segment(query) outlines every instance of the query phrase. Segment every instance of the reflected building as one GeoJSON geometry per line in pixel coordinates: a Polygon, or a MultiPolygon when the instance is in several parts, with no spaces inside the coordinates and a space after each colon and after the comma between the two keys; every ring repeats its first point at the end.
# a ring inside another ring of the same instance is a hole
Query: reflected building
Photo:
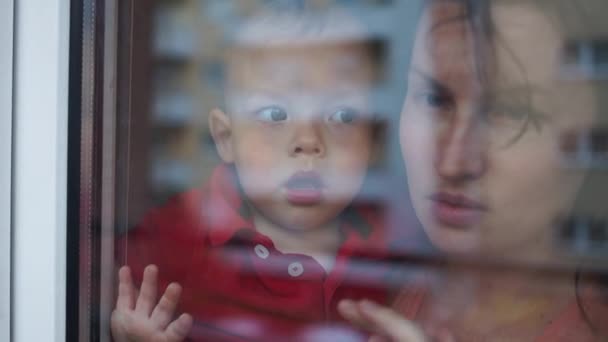
{"type": "Polygon", "coordinates": [[[597,109],[594,127],[591,131],[562,136],[561,146],[564,156],[564,167],[571,168],[573,172],[587,171],[588,173],[573,210],[557,225],[557,239],[561,242],[560,247],[567,246],[566,250],[576,255],[587,257],[592,260],[598,257],[604,258],[608,252],[608,211],[606,194],[608,194],[608,24],[604,15],[608,10],[608,3],[601,1],[587,1],[579,2],[573,1],[571,10],[576,11],[587,20],[566,25],[563,29],[567,38],[563,43],[560,69],[556,75],[560,80],[572,87],[580,87],[591,86],[596,93],[597,109]]]}

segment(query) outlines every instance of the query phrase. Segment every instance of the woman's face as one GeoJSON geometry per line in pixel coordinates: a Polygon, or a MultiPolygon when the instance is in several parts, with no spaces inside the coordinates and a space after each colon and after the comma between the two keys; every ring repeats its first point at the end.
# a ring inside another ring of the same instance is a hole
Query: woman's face
{"type": "Polygon", "coordinates": [[[591,126],[595,109],[593,94],[589,84],[569,82],[560,78],[560,53],[564,42],[558,28],[534,6],[494,3],[491,13],[497,32],[496,39],[484,47],[473,36],[467,21],[458,18],[462,7],[453,1],[431,4],[419,26],[409,76],[408,93],[403,107],[400,128],[400,139],[408,177],[410,192],[416,213],[432,243],[443,252],[495,254],[504,257],[530,257],[546,255],[556,219],[567,214],[582,180],[583,172],[565,166],[560,143],[566,136],[587,131],[591,126]],[[481,56],[487,56],[486,63],[481,63],[481,56]]]}

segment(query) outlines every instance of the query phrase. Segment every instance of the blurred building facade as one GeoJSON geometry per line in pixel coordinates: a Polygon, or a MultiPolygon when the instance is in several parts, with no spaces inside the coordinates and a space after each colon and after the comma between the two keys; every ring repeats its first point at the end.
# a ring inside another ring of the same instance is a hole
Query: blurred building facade
{"type": "Polygon", "coordinates": [[[567,147],[565,152],[565,167],[571,168],[573,172],[588,172],[574,209],[559,226],[560,231],[557,235],[574,254],[582,254],[593,257],[605,255],[608,244],[608,216],[606,198],[608,191],[608,23],[605,19],[605,15],[608,11],[608,2],[599,0],[573,2],[570,7],[572,20],[563,26],[566,38],[564,42],[561,60],[562,65],[557,77],[575,87],[591,85],[596,93],[597,107],[594,129],[589,132],[583,132],[575,137],[564,137],[562,144],[567,147]]]}

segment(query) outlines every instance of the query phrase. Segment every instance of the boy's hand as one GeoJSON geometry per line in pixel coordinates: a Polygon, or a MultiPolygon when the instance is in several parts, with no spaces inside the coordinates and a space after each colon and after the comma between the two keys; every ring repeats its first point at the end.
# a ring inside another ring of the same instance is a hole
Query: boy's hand
{"type": "Polygon", "coordinates": [[[364,300],[357,302],[350,300],[342,300],[338,306],[338,310],[343,317],[352,323],[360,327],[373,333],[370,342],[390,341],[399,342],[417,342],[434,341],[449,342],[454,341],[451,335],[444,332],[435,331],[431,334],[433,338],[429,338],[420,327],[411,321],[405,319],[391,308],[379,305],[368,300],[364,300]]]}
{"type": "Polygon", "coordinates": [[[119,342],[134,341],[167,342],[176,342],[184,340],[187,336],[192,326],[192,319],[190,315],[184,314],[172,321],[181,293],[181,287],[176,283],[170,284],[157,304],[157,284],[158,270],[155,265],[150,265],[145,268],[141,288],[139,292],[134,287],[129,267],[123,266],[119,272],[119,286],[117,303],[111,318],[111,328],[114,341],[119,342]]]}

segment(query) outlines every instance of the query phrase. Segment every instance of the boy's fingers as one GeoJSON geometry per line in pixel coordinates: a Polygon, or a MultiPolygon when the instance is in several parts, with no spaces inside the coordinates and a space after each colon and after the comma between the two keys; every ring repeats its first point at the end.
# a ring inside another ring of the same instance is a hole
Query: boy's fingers
{"type": "MultiPolygon", "coordinates": [[[[133,302],[135,302],[139,296],[139,289],[137,289],[134,285],[132,289],[133,291],[133,296],[132,294],[133,302]]],[[[135,306],[134,304],[133,308],[135,306]]]]}
{"type": "Polygon", "coordinates": [[[135,296],[134,297],[135,292],[129,266],[122,266],[119,271],[119,277],[118,296],[116,306],[116,310],[131,310],[134,308],[135,296]]]}
{"type": "Polygon", "coordinates": [[[345,318],[349,320],[350,320],[357,317],[355,316],[358,316],[358,310],[355,302],[354,301],[345,299],[340,301],[337,306],[338,312],[345,318]]]}
{"type": "Polygon", "coordinates": [[[386,307],[381,306],[370,301],[365,300],[359,303],[359,307],[361,311],[362,316],[370,321],[374,327],[374,330],[380,335],[389,337],[392,340],[400,342],[422,342],[427,340],[423,332],[412,322],[402,318],[401,316],[391,309],[386,307]]]}
{"type": "Polygon", "coordinates": [[[176,283],[172,283],[166,288],[165,292],[154,309],[151,315],[151,319],[154,324],[164,330],[170,322],[172,318],[178,304],[181,291],[181,286],[176,283]]]}
{"type": "Polygon", "coordinates": [[[432,341],[441,342],[455,342],[455,339],[453,335],[450,331],[446,329],[433,324],[428,324],[423,327],[423,329],[432,341]]]}
{"type": "Polygon", "coordinates": [[[144,270],[143,279],[141,287],[139,291],[139,295],[136,302],[135,311],[139,314],[143,315],[148,316],[150,315],[156,303],[157,293],[157,282],[158,270],[155,265],[148,265],[144,270]]]}
{"type": "Polygon", "coordinates": [[[362,316],[358,307],[357,303],[351,300],[343,300],[339,302],[337,307],[338,311],[342,316],[344,318],[353,324],[357,326],[366,330],[371,330],[371,326],[370,321],[366,319],[362,316]]]}
{"type": "Polygon", "coordinates": [[[397,313],[390,309],[365,300],[360,302],[354,302],[350,300],[343,300],[338,305],[338,310],[343,317],[353,323],[360,327],[378,334],[370,337],[369,342],[393,341],[402,342],[417,342],[426,341],[423,332],[412,323],[400,317],[397,313]]]}
{"type": "Polygon", "coordinates": [[[184,340],[188,335],[192,326],[192,317],[187,314],[183,314],[178,318],[169,324],[166,331],[166,336],[168,340],[172,342],[176,342],[184,340]]]}

